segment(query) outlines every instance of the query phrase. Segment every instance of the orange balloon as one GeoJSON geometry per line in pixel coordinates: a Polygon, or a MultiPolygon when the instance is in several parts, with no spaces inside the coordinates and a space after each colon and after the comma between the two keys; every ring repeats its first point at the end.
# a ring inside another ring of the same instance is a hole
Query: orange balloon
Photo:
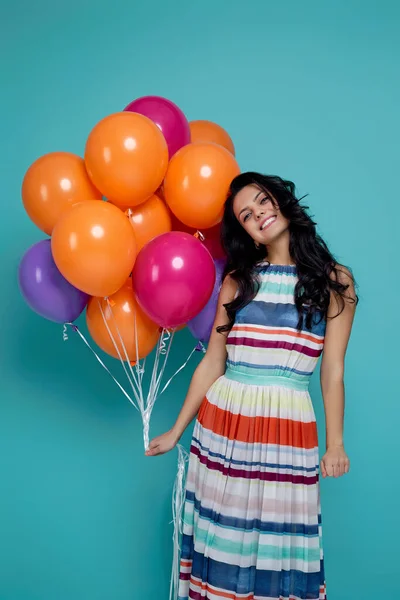
{"type": "Polygon", "coordinates": [[[235,156],[235,148],[232,140],[228,133],[219,125],[213,122],[205,120],[197,120],[189,123],[191,135],[191,142],[194,143],[198,142],[209,143],[209,142],[218,144],[226,148],[230,152],[235,156]]]}
{"type": "Polygon", "coordinates": [[[232,154],[224,148],[216,144],[196,143],[185,146],[177,152],[171,160],[164,183],[164,193],[167,204],[178,219],[186,225],[198,229],[212,227],[222,220],[223,209],[231,181],[240,171],[238,164],[232,154]]]}
{"type": "Polygon", "coordinates": [[[130,277],[122,288],[109,297],[108,301],[102,298],[91,298],[88,303],[86,317],[89,333],[97,345],[105,352],[115,358],[119,357],[103,319],[102,312],[123,360],[127,359],[121,343],[121,337],[131,363],[148,355],[154,349],[159,337],[159,326],[153,322],[149,318],[141,309],[137,303],[132,286],[130,277]],[[137,331],[138,353],[137,357],[136,336],[136,327],[137,331]]]}
{"type": "Polygon", "coordinates": [[[88,138],[85,150],[85,164],[90,178],[107,199],[121,207],[128,208],[137,205],[151,197],[160,185],[165,175],[168,164],[168,149],[164,136],[154,122],[142,115],[131,112],[122,112],[107,116],[94,127],[88,138]]]}
{"type": "Polygon", "coordinates": [[[102,195],[94,186],[88,176],[83,159],[75,154],[64,152],[53,152],[42,156],[31,165],[25,174],[22,185],[22,198],[25,209],[31,219],[41,230],[50,236],[57,221],[62,213],[76,203],[87,200],[102,200],[102,195]]]}
{"type": "Polygon", "coordinates": [[[54,228],[52,238],[52,252],[56,265],[65,278],[74,286],[92,296],[108,296],[116,292],[123,284],[132,271],[136,256],[136,245],[133,229],[126,215],[110,203],[89,201],[76,205],[62,215],[54,228]]]}
{"type": "MultiPolygon", "coordinates": [[[[175,215],[170,211],[169,212],[171,220],[171,230],[176,231],[190,233],[191,235],[195,234],[197,230],[189,227],[177,219],[175,215]]],[[[156,193],[157,196],[162,199],[165,204],[165,200],[163,184],[158,189],[156,193]]]]}
{"type": "Polygon", "coordinates": [[[153,195],[150,199],[136,207],[126,211],[134,231],[138,252],[151,240],[161,234],[171,231],[172,227],[170,212],[165,204],[158,196],[153,195]]]}

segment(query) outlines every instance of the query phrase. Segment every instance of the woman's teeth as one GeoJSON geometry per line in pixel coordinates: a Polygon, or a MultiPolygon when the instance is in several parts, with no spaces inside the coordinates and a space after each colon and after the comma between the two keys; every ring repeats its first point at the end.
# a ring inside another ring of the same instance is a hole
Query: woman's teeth
{"type": "Polygon", "coordinates": [[[262,224],[261,229],[262,230],[269,226],[270,224],[276,220],[276,216],[273,216],[268,219],[262,224]]]}

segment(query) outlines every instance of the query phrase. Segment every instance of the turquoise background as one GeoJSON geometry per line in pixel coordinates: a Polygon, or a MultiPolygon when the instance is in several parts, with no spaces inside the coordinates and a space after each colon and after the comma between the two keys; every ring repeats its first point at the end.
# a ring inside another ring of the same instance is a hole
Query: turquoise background
{"type": "MultiPolygon", "coordinates": [[[[172,532],[170,502],[177,452],[154,460],[143,456],[141,425],[137,414],[77,338],[62,341],[62,328],[41,319],[24,306],[15,281],[18,261],[27,247],[44,236],[28,220],[20,201],[20,186],[25,170],[39,156],[54,149],[82,153],[88,133],[100,118],[123,108],[133,98],[153,92],[175,100],[190,118],[208,118],[221,124],[232,134],[242,170],[253,169],[292,178],[307,198],[322,233],[339,259],[354,269],[362,296],[347,357],[346,444],[353,465],[349,477],[322,482],[324,530],[329,600],[382,599],[400,592],[398,561],[399,450],[398,353],[398,247],[399,67],[399,3],[343,0],[337,2],[248,0],[187,2],[154,0],[145,2],[86,0],[62,2],[16,0],[1,7],[1,246],[0,279],[1,283],[0,548],[0,600],[164,600],[168,598],[172,532]]],[[[155,436],[171,426],[178,412],[197,357],[155,406],[151,430],[155,436]]],[[[176,340],[169,372],[179,365],[194,345],[189,332],[182,332],[176,340]]],[[[323,446],[323,414],[317,376],[312,386],[323,446]]],[[[119,374],[117,362],[108,361],[119,374]]],[[[183,442],[189,445],[189,430],[183,442]]]]}

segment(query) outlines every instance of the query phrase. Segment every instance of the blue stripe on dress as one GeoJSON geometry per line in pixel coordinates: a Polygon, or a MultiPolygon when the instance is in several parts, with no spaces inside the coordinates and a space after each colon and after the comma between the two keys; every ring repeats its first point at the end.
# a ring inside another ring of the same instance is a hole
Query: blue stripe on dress
{"type": "MultiPolygon", "coordinates": [[[[319,591],[324,579],[324,566],[322,560],[320,571],[311,573],[306,573],[296,570],[285,571],[259,570],[254,567],[240,567],[236,565],[231,565],[217,561],[198,553],[193,552],[192,575],[200,580],[205,581],[212,586],[238,594],[249,594],[254,592],[254,596],[264,596],[268,589],[268,596],[277,598],[281,596],[286,597],[293,595],[310,600],[318,600],[320,596],[319,591]]],[[[190,556],[189,547],[193,549],[193,537],[184,535],[182,542],[182,558],[190,556]]]]}
{"type": "Polygon", "coordinates": [[[256,531],[269,534],[282,535],[297,536],[318,537],[319,533],[318,528],[318,523],[311,525],[307,525],[300,523],[291,523],[269,522],[263,521],[259,519],[248,519],[226,516],[211,509],[202,506],[200,501],[196,499],[194,493],[187,492],[186,496],[186,500],[194,505],[194,508],[202,519],[215,523],[223,528],[236,530],[249,531],[256,531]]]}
{"type": "MultiPolygon", "coordinates": [[[[243,461],[235,460],[231,458],[230,460],[230,464],[235,465],[240,465],[252,467],[262,467],[274,469],[289,469],[294,471],[313,472],[317,471],[319,464],[312,467],[295,466],[287,464],[282,464],[266,463],[257,461],[255,462],[243,461]]],[[[201,444],[200,440],[193,436],[192,439],[192,443],[195,442],[201,450],[203,452],[207,454],[208,456],[221,459],[226,462],[226,456],[222,454],[213,452],[208,448],[201,444]]]]}
{"type": "MultiPolygon", "coordinates": [[[[286,327],[297,331],[297,327],[299,316],[296,306],[292,304],[266,302],[255,299],[236,314],[235,324],[245,324],[259,325],[267,327],[286,327]]],[[[318,316],[314,316],[314,322],[311,329],[306,328],[304,323],[302,330],[303,332],[307,332],[324,337],[326,329],[326,321],[318,316]]]]}
{"type": "MultiPolygon", "coordinates": [[[[283,373],[291,373],[303,376],[310,377],[313,373],[313,371],[310,372],[306,371],[301,371],[297,369],[291,368],[286,367],[281,365],[259,365],[251,363],[240,361],[234,361],[227,359],[226,364],[232,367],[236,366],[240,366],[252,369],[267,370],[278,370],[283,373]]],[[[229,340],[228,343],[229,346],[229,340]]]]}

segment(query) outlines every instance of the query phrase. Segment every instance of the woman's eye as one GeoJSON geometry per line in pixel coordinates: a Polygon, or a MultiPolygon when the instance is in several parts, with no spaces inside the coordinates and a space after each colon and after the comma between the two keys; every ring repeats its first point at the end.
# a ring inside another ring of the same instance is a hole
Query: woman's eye
{"type": "Polygon", "coordinates": [[[266,202],[270,201],[270,198],[269,197],[265,197],[261,200],[261,204],[265,204],[266,202]]]}
{"type": "Polygon", "coordinates": [[[246,222],[251,215],[249,214],[251,213],[247,213],[244,218],[243,221],[244,222],[246,222]]]}

